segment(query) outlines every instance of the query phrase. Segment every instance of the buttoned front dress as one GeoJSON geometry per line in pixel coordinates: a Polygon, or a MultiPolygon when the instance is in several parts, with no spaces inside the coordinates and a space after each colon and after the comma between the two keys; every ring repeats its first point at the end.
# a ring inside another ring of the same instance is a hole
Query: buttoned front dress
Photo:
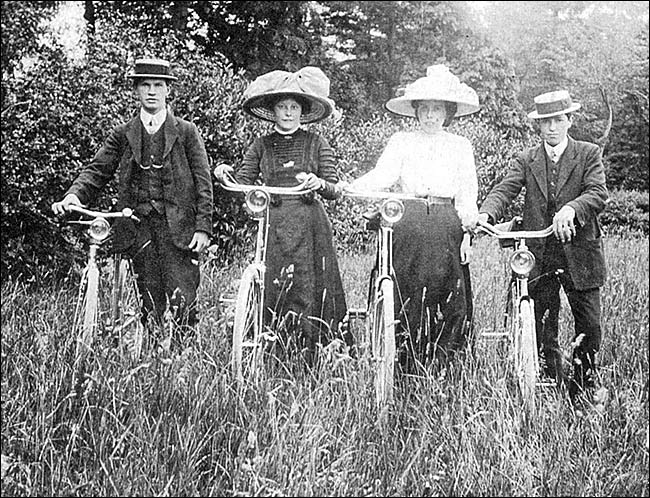
{"type": "Polygon", "coordinates": [[[449,354],[461,348],[466,343],[468,307],[472,305],[468,268],[460,263],[460,247],[463,236],[461,220],[468,221],[477,215],[477,180],[472,147],[467,139],[442,130],[434,134],[427,134],[421,131],[398,133],[392,136],[373,170],[353,182],[354,189],[386,190],[392,187],[404,193],[448,199],[447,203],[425,203],[417,201],[406,201],[404,217],[394,227],[393,250],[393,264],[399,292],[396,298],[396,310],[399,310],[400,332],[397,338],[400,362],[407,367],[413,355],[423,363],[435,358],[446,359],[449,354]]]}
{"type": "MultiPolygon", "coordinates": [[[[315,195],[298,196],[273,196],[269,213],[269,233],[267,251],[265,287],[266,324],[290,324],[297,335],[285,337],[285,340],[296,340],[302,346],[313,350],[317,342],[326,343],[338,333],[338,326],[347,311],[345,297],[332,237],[331,223],[319,198],[315,195]]],[[[332,200],[337,196],[333,185],[338,181],[333,152],[325,140],[316,134],[299,129],[293,133],[284,135],[277,132],[256,139],[246,153],[242,163],[235,175],[238,182],[252,184],[260,177],[266,186],[291,187],[300,184],[295,175],[302,172],[314,173],[326,182],[319,195],[332,200]]]]}

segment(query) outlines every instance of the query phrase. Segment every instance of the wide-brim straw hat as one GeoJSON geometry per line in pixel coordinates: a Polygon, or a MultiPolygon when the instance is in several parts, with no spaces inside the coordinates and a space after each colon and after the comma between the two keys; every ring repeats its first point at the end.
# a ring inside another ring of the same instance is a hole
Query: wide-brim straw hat
{"type": "Polygon", "coordinates": [[[177,78],[171,74],[169,61],[161,59],[155,59],[149,58],[147,59],[139,59],[135,61],[134,71],[126,76],[128,78],[139,79],[150,78],[167,80],[176,82],[177,78]]]}
{"type": "Polygon", "coordinates": [[[266,121],[275,122],[275,114],[272,107],[280,97],[296,97],[307,100],[310,105],[309,111],[301,115],[300,122],[304,124],[316,122],[326,118],[332,113],[335,107],[334,101],[329,98],[330,81],[320,68],[307,66],[293,73],[280,70],[275,70],[258,77],[250,84],[244,93],[243,109],[250,114],[266,121]]]}
{"type": "Polygon", "coordinates": [[[581,108],[581,104],[573,101],[568,91],[564,90],[560,90],[542,94],[534,98],[535,110],[529,113],[528,116],[531,119],[541,119],[549,117],[556,116],[573,112],[581,108]]]}
{"type": "Polygon", "coordinates": [[[476,112],[480,109],[478,95],[473,89],[459,80],[444,64],[428,66],[426,75],[405,87],[403,94],[388,101],[384,106],[390,111],[401,116],[416,117],[413,102],[431,100],[455,102],[457,106],[455,117],[467,115],[476,112]]]}

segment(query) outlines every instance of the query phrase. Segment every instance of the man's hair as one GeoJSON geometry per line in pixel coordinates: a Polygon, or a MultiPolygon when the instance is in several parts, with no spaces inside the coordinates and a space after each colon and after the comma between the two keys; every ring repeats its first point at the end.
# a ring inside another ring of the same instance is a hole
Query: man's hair
{"type": "MultiPolygon", "coordinates": [[[[447,128],[451,123],[456,114],[458,106],[456,102],[446,101],[442,101],[445,106],[446,116],[442,126],[447,128]]],[[[418,108],[425,100],[415,100],[411,102],[411,104],[415,111],[416,117],[417,117],[418,108]]]]}
{"type": "Polygon", "coordinates": [[[159,79],[165,82],[168,87],[172,86],[170,84],[171,82],[164,78],[143,77],[141,78],[133,78],[133,89],[136,89],[143,80],[150,79],[159,79]]]}

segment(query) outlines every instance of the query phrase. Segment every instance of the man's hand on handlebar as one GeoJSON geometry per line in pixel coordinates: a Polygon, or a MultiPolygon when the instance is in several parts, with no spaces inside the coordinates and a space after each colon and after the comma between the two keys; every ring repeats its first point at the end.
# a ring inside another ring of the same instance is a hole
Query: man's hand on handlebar
{"type": "Polygon", "coordinates": [[[63,200],[56,202],[52,204],[52,208],[53,212],[57,215],[63,215],[69,212],[69,206],[74,205],[78,206],[82,206],[81,202],[77,195],[73,194],[67,194],[63,200]]]}
{"type": "Polygon", "coordinates": [[[555,237],[563,243],[570,242],[576,233],[575,222],[574,224],[575,215],[575,211],[571,206],[565,205],[555,215],[553,219],[553,230],[555,237]]]}
{"type": "Polygon", "coordinates": [[[223,182],[227,175],[231,175],[234,174],[234,168],[228,164],[222,163],[215,167],[214,174],[217,179],[221,182],[223,182]]]}

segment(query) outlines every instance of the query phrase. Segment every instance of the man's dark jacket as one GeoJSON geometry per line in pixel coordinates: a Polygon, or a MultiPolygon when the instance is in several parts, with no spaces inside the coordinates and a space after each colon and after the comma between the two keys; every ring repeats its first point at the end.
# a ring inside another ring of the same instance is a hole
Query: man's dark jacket
{"type": "MultiPolygon", "coordinates": [[[[196,126],[192,123],[176,117],[168,110],[164,128],[165,146],[163,158],[163,191],[165,212],[174,244],[180,248],[187,249],[195,231],[200,230],[212,235],[213,188],[205,146],[196,126]]],[[[78,196],[81,202],[85,204],[95,198],[103,187],[112,179],[119,166],[119,195],[117,209],[136,207],[137,198],[132,183],[133,168],[140,168],[143,126],[138,113],[132,120],[115,128],[90,163],[79,175],[67,192],[78,196]]],[[[128,247],[134,236],[132,223],[120,223],[115,226],[115,246],[122,248],[128,247]]]]}
{"type": "MultiPolygon", "coordinates": [[[[576,234],[572,241],[563,245],[569,272],[576,289],[583,290],[602,286],[606,278],[606,269],[598,215],[605,207],[608,197],[603,166],[599,146],[588,142],[577,141],[569,137],[567,147],[563,155],[556,190],[556,204],[558,212],[564,205],[573,207],[576,214],[576,234]]],[[[523,230],[541,230],[547,227],[547,205],[548,201],[546,165],[546,154],[543,144],[525,151],[517,158],[502,181],[492,189],[481,206],[480,212],[485,212],[495,221],[502,220],[506,209],[524,186],[526,189],[523,216],[523,230]]],[[[545,239],[530,239],[526,241],[535,255],[539,268],[544,256],[545,239]]]]}

